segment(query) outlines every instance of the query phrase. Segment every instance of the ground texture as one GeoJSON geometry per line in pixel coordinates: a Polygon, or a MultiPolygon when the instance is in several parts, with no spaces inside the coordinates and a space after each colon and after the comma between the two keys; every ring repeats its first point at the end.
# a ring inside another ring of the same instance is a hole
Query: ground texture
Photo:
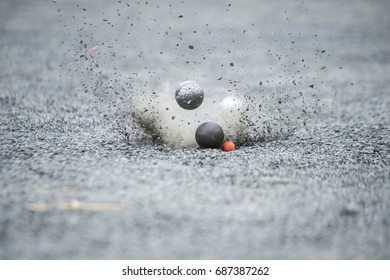
{"type": "MultiPolygon", "coordinates": [[[[64,68],[68,58],[77,51],[67,44],[72,40],[78,41],[83,25],[83,12],[93,19],[92,13],[102,9],[93,1],[62,2],[58,1],[21,1],[1,0],[0,8],[0,259],[315,259],[390,259],[390,91],[388,86],[390,69],[390,1],[381,1],[263,2],[242,2],[205,1],[204,6],[191,7],[203,15],[197,20],[213,24],[215,35],[226,22],[237,29],[228,30],[229,34],[244,33],[242,26],[251,27],[251,20],[257,23],[256,28],[264,29],[265,46],[273,28],[284,31],[288,41],[288,25],[294,34],[302,33],[300,53],[312,51],[304,34],[313,35],[329,56],[325,62],[326,77],[322,89],[326,94],[322,101],[331,107],[310,117],[305,124],[299,124],[285,137],[272,137],[239,148],[230,154],[215,150],[174,148],[130,135],[129,142],[121,130],[97,109],[97,97],[79,89],[83,79],[64,68]],[[229,17],[212,9],[237,13],[229,17]]],[[[190,10],[160,3],[161,8],[151,9],[159,3],[149,2],[146,9],[134,22],[163,22],[164,16],[185,20],[190,10]]],[[[106,18],[119,23],[118,27],[93,31],[104,39],[121,35],[127,29],[120,27],[121,17],[106,13],[106,18]]],[[[163,64],[162,53],[148,53],[142,60],[153,70],[153,61],[163,64]]],[[[139,36],[149,36],[150,42],[159,40],[140,29],[133,47],[143,47],[139,36]]],[[[191,24],[184,20],[181,29],[193,32],[191,24]]],[[[203,74],[217,80],[215,68],[203,74]]],[[[203,39],[198,37],[198,44],[186,51],[195,51],[203,39]]],[[[248,63],[249,72],[257,72],[253,63],[248,63]]],[[[306,82],[317,87],[318,77],[306,82]]],[[[245,43],[230,50],[246,50],[245,43]]],[[[283,34],[271,46],[278,47],[283,34]]],[[[214,49],[219,57],[224,57],[222,50],[214,49]]],[[[273,68],[271,75],[278,76],[278,68],[273,68]]],[[[117,3],[120,12],[124,4],[117,3]]]]}

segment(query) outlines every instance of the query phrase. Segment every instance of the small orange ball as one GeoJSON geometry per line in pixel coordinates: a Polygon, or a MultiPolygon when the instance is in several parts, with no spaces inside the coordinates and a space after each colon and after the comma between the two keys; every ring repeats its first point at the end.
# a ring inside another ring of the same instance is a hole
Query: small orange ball
{"type": "Polygon", "coordinates": [[[223,150],[227,152],[233,151],[235,148],[235,144],[231,141],[227,141],[225,142],[224,142],[223,146],[223,150]]]}

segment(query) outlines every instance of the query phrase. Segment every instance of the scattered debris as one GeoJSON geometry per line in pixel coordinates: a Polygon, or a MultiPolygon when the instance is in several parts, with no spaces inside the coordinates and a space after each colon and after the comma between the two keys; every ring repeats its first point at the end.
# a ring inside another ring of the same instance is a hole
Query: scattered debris
{"type": "Polygon", "coordinates": [[[88,50],[86,51],[91,52],[96,51],[102,47],[102,45],[98,45],[88,48],[88,50]]]}
{"type": "Polygon", "coordinates": [[[359,207],[356,203],[352,202],[351,202],[342,209],[341,213],[342,215],[351,216],[356,216],[359,212],[359,207]]]}

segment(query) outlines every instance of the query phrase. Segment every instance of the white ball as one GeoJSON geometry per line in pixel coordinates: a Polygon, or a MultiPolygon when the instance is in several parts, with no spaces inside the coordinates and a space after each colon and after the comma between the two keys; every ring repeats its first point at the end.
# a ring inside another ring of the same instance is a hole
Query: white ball
{"type": "Polygon", "coordinates": [[[231,140],[235,140],[238,136],[244,129],[243,124],[243,116],[244,104],[242,100],[235,96],[229,96],[221,100],[220,106],[221,110],[220,117],[220,123],[224,130],[227,137],[231,140]]]}
{"type": "Polygon", "coordinates": [[[241,100],[238,98],[234,96],[230,96],[225,98],[221,101],[221,105],[224,109],[225,110],[231,113],[236,113],[236,112],[241,110],[243,105],[241,100]]]}

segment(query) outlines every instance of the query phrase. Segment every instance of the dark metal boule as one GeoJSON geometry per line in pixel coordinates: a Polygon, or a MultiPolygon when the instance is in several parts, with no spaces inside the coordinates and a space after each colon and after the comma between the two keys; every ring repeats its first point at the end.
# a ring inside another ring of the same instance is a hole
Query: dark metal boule
{"type": "Polygon", "coordinates": [[[205,122],[198,127],[196,131],[195,136],[196,141],[200,147],[205,148],[220,148],[224,139],[224,134],[223,130],[219,124],[212,122],[205,122]]]}
{"type": "Polygon", "coordinates": [[[197,83],[193,81],[185,81],[180,84],[176,90],[175,95],[176,100],[180,107],[181,107],[188,110],[192,110],[197,108],[202,104],[204,97],[204,92],[200,85],[197,83]]]}

